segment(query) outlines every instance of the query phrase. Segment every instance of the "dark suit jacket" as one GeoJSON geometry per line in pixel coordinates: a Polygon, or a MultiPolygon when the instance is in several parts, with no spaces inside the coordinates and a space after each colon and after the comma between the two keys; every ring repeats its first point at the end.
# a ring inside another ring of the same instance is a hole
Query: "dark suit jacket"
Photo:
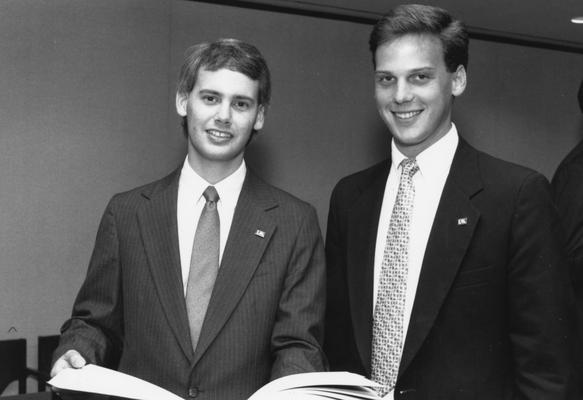
{"type": "Polygon", "coordinates": [[[570,270],[570,276],[576,303],[576,328],[578,340],[577,356],[575,361],[577,365],[576,369],[579,373],[580,390],[583,394],[583,140],[570,152],[560,164],[553,177],[552,184],[554,199],[557,206],[560,220],[564,233],[566,245],[567,258],[570,270]]]}
{"type": "Polygon", "coordinates": [[[237,204],[231,229],[196,351],[192,350],[180,268],[176,207],[179,170],[161,180],[113,197],[106,210],[101,222],[86,279],[75,302],[72,318],[63,325],[60,345],[55,354],[55,358],[71,348],[77,349],[92,363],[118,366],[119,370],[147,380],[186,398],[209,399],[245,399],[271,379],[288,374],[325,369],[321,346],[325,299],[325,273],[323,245],[315,211],[311,206],[267,184],[248,172],[237,204]]]}
{"type": "Polygon", "coordinates": [[[583,308],[583,140],[574,148],[560,164],[553,177],[552,184],[554,196],[559,212],[561,223],[565,231],[567,252],[572,268],[571,272],[573,281],[583,308]]]}
{"type": "MultiPolygon", "coordinates": [[[[546,179],[534,171],[496,159],[477,151],[461,139],[439,203],[426,249],[395,391],[395,399],[547,399],[564,399],[568,369],[565,318],[565,280],[560,246],[556,237],[557,225],[546,179]],[[459,223],[459,218],[467,218],[467,224],[459,223]]],[[[370,376],[372,328],[373,268],[376,234],[385,185],[390,168],[390,159],[366,170],[342,179],[334,189],[331,200],[326,245],[328,272],[328,306],[325,347],[332,369],[352,371],[370,376]]]]}

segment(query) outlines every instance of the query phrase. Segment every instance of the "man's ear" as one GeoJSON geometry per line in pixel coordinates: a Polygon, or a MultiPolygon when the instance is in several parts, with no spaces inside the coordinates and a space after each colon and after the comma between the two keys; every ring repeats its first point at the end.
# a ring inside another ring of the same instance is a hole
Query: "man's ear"
{"type": "Polygon", "coordinates": [[[178,92],[176,94],[176,109],[179,116],[185,117],[187,114],[187,112],[188,94],[185,94],[178,92]]]}
{"type": "Polygon", "coordinates": [[[259,105],[257,114],[253,129],[257,131],[261,130],[264,124],[265,118],[265,106],[263,105],[259,105]]]}
{"type": "Polygon", "coordinates": [[[453,73],[452,82],[452,92],[453,96],[458,96],[462,94],[465,90],[467,83],[467,79],[466,70],[463,65],[458,65],[457,70],[453,73]]]}

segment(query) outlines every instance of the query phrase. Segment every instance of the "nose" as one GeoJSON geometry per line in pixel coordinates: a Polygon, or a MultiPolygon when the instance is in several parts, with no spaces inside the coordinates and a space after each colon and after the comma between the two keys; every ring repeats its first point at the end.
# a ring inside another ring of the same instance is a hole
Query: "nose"
{"type": "Polygon", "coordinates": [[[231,124],[231,109],[230,104],[227,103],[229,102],[224,102],[220,104],[220,105],[215,116],[215,122],[219,124],[227,126],[231,124]]]}
{"type": "Polygon", "coordinates": [[[409,83],[405,81],[398,81],[396,85],[394,96],[394,101],[399,104],[405,103],[411,101],[413,97],[409,83]]]}

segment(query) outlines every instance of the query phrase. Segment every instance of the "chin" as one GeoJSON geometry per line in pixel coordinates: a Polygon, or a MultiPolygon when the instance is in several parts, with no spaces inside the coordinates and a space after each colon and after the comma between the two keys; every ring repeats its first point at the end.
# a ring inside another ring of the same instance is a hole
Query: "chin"
{"type": "Polygon", "coordinates": [[[424,138],[417,135],[414,136],[410,135],[393,135],[397,144],[399,144],[403,146],[416,146],[424,142],[424,138]]]}

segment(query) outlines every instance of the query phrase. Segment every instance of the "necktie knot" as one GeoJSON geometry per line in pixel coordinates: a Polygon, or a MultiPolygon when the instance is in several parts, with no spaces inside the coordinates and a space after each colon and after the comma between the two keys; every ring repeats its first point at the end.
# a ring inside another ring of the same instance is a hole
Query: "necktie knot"
{"type": "Polygon", "coordinates": [[[416,174],[415,173],[419,171],[419,167],[415,159],[406,158],[401,161],[400,165],[402,169],[402,175],[412,177],[416,174]]]}
{"type": "Polygon", "coordinates": [[[216,203],[219,199],[219,195],[214,186],[208,186],[203,193],[204,198],[207,202],[207,204],[210,203],[216,204],[216,203]]]}

